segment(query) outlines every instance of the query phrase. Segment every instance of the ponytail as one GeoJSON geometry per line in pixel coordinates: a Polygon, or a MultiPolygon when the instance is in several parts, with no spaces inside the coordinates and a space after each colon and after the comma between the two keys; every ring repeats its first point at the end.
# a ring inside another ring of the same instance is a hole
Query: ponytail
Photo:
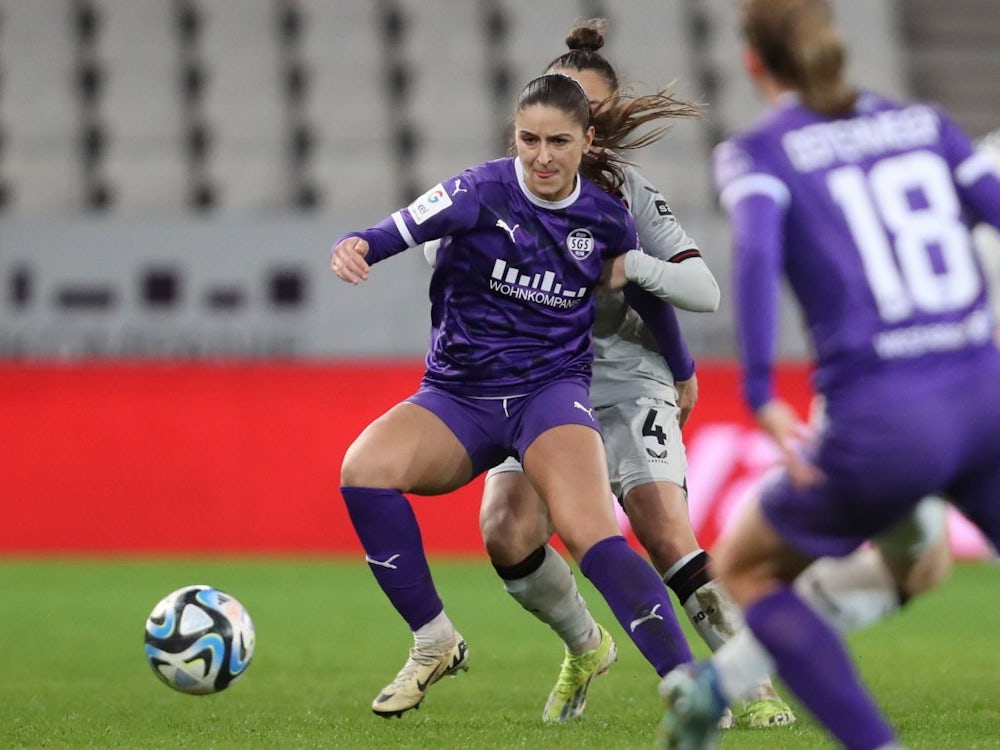
{"type": "Polygon", "coordinates": [[[796,90],[806,106],[824,115],[835,116],[848,113],[856,102],[857,90],[845,81],[846,50],[843,40],[833,23],[833,16],[828,0],[742,0],[742,31],[748,43],[756,50],[768,71],[781,83],[796,90]]]}

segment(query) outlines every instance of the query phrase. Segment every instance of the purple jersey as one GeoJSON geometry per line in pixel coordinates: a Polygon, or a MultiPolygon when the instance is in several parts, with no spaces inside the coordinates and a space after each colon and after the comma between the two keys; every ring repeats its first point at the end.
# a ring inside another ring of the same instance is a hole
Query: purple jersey
{"type": "Polygon", "coordinates": [[[429,240],[443,238],[431,283],[432,331],[424,382],[461,395],[492,397],[522,394],[560,378],[584,377],[589,382],[592,357],[591,333],[595,315],[594,290],[605,260],[639,246],[636,229],[624,202],[581,177],[570,197],[554,203],[534,196],[525,186],[520,161],[514,157],[483,163],[439,184],[370,230],[353,234],[369,241],[368,262],[373,263],[429,240]]]}
{"type": "Polygon", "coordinates": [[[754,127],[717,148],[715,163],[721,201],[729,213],[734,236],[737,321],[747,400],[754,411],[772,396],[771,376],[780,278],[783,273],[800,303],[816,353],[815,388],[829,396],[863,376],[884,373],[900,379],[930,377],[935,364],[984,355],[991,346],[993,320],[986,296],[986,284],[971,241],[970,223],[981,220],[1000,227],[1000,181],[988,162],[946,114],[926,104],[897,102],[863,91],[851,116],[828,118],[802,106],[794,95],[787,96],[754,127]]]}

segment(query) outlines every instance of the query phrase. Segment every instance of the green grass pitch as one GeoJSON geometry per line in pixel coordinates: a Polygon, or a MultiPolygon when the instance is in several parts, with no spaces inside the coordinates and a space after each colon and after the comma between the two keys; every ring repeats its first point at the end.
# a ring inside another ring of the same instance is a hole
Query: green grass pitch
{"type": "MultiPolygon", "coordinates": [[[[470,644],[471,671],[434,685],[420,710],[388,721],[371,714],[369,702],[402,664],[411,641],[404,624],[387,603],[361,559],[250,559],[144,560],[126,559],[0,560],[0,748],[283,748],[393,749],[480,748],[652,749],[659,712],[655,677],[593,589],[578,575],[585,596],[619,643],[620,658],[609,674],[593,682],[586,717],[568,726],[544,726],[538,717],[563,655],[554,635],[508,599],[485,560],[436,560],[431,563],[448,612],[470,644]],[[142,625],[151,607],[170,590],[193,583],[209,583],[239,598],[251,612],[259,638],[254,660],[243,680],[221,694],[199,697],[178,694],[159,682],[142,658],[142,625]]],[[[905,613],[851,639],[861,670],[910,748],[931,750],[1000,748],[1000,571],[992,564],[960,564],[944,588],[910,605],[905,613]]],[[[799,724],[789,728],[728,731],[723,749],[819,750],[835,747],[801,711],[799,724]]]]}

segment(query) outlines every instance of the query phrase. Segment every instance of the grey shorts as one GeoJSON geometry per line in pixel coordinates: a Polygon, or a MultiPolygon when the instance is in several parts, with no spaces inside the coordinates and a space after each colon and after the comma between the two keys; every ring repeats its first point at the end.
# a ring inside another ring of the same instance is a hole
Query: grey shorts
{"type": "Polygon", "coordinates": [[[675,404],[659,398],[643,397],[596,409],[596,413],[601,423],[605,442],[612,492],[622,500],[636,486],[656,482],[669,482],[686,489],[687,458],[679,422],[679,409],[675,404]]]}
{"type": "MultiPolygon", "coordinates": [[[[663,399],[645,397],[597,409],[595,413],[600,422],[605,444],[612,491],[621,501],[635,486],[655,482],[670,482],[686,489],[687,460],[678,419],[679,411],[675,405],[663,399]]],[[[510,458],[489,470],[487,477],[510,471],[523,471],[516,458],[510,458]]]]}

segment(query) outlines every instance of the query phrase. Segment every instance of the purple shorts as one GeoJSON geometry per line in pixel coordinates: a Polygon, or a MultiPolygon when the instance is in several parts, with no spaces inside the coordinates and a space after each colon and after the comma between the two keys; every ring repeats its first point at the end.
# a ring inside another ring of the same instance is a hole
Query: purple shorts
{"type": "Polygon", "coordinates": [[[940,494],[956,504],[995,545],[1000,541],[1000,387],[1000,363],[995,361],[943,379],[932,378],[927,371],[906,384],[871,377],[861,388],[828,403],[827,420],[815,460],[826,479],[819,487],[797,489],[784,474],[762,492],[762,509],[767,520],[789,544],[814,556],[843,555],[900,520],[926,495],[940,494]]]}
{"type": "Polygon", "coordinates": [[[473,398],[452,394],[437,387],[425,385],[406,401],[426,408],[440,418],[456,436],[465,448],[473,464],[473,477],[512,456],[521,459],[529,446],[540,434],[553,427],[569,424],[581,424],[600,432],[600,426],[593,414],[587,381],[574,379],[554,382],[526,395],[501,398],[473,398]]]}

